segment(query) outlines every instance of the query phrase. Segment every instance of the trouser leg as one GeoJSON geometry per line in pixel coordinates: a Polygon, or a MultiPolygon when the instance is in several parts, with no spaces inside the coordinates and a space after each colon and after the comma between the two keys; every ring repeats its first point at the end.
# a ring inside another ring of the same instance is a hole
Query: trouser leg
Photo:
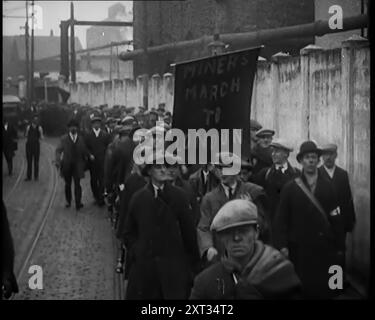
{"type": "Polygon", "coordinates": [[[65,196],[67,203],[69,203],[70,205],[72,198],[72,193],[71,189],[72,177],[71,172],[64,177],[65,181],[65,196]]]}
{"type": "Polygon", "coordinates": [[[98,199],[97,182],[96,171],[94,167],[92,165],[90,168],[90,184],[92,192],[93,195],[95,200],[99,200],[98,199]]]}
{"type": "Polygon", "coordinates": [[[26,147],[26,151],[27,167],[27,179],[31,179],[32,173],[32,163],[33,157],[32,150],[28,147],[26,147]]]}
{"type": "Polygon", "coordinates": [[[34,179],[38,179],[39,173],[39,165],[40,151],[39,147],[35,150],[34,157],[34,179]]]}
{"type": "Polygon", "coordinates": [[[81,203],[82,193],[82,189],[80,183],[80,179],[76,173],[73,177],[74,181],[74,186],[75,200],[76,206],[80,205],[81,203]]]}

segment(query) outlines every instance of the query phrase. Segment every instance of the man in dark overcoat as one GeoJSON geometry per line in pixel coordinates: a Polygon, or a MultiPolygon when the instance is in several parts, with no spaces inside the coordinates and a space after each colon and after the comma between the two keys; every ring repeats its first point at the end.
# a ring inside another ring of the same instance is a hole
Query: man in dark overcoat
{"type": "Polygon", "coordinates": [[[342,168],[336,165],[337,151],[337,145],[333,144],[329,144],[322,147],[322,153],[323,165],[319,169],[322,176],[331,181],[335,189],[338,199],[341,213],[344,220],[345,226],[345,232],[352,232],[355,224],[356,218],[353,198],[348,175],[348,172],[342,168]]]}
{"type": "Polygon", "coordinates": [[[34,179],[36,180],[38,179],[39,171],[40,144],[40,141],[44,139],[43,134],[43,130],[39,123],[39,119],[37,115],[34,115],[31,124],[27,126],[25,134],[26,138],[26,148],[27,170],[27,176],[25,181],[30,181],[32,177],[32,169],[34,166],[34,179]]]}
{"type": "MultiPolygon", "coordinates": [[[[219,162],[215,166],[219,176],[221,176],[220,183],[217,187],[203,197],[201,205],[201,217],[198,226],[198,242],[201,258],[206,261],[207,265],[219,259],[222,253],[210,228],[212,221],[221,207],[227,202],[234,199],[243,198],[247,198],[257,206],[260,219],[260,228],[261,239],[268,241],[268,234],[269,230],[267,212],[266,213],[267,203],[267,197],[262,187],[252,183],[243,183],[239,178],[239,174],[235,175],[229,175],[223,174],[223,170],[229,162],[228,154],[222,152],[219,157],[219,162]]],[[[244,161],[234,155],[229,155],[235,161],[242,162],[244,161]]]]}
{"type": "Polygon", "coordinates": [[[10,228],[5,205],[2,201],[1,220],[1,249],[1,282],[2,294],[4,298],[9,299],[13,293],[18,293],[19,289],[18,287],[17,280],[14,273],[14,258],[15,254],[13,241],[10,228]]]}
{"type": "Polygon", "coordinates": [[[329,271],[330,267],[334,265],[343,266],[345,242],[344,237],[344,226],[342,216],[338,208],[339,204],[332,184],[324,178],[317,168],[321,151],[313,141],[307,141],[301,144],[297,159],[303,168],[301,176],[287,183],[281,193],[279,206],[275,217],[274,242],[275,246],[291,260],[302,283],[304,298],[321,299],[331,298],[340,293],[340,290],[330,290],[329,285],[329,280],[332,275],[329,271]]]}
{"type": "Polygon", "coordinates": [[[189,181],[196,195],[197,200],[200,205],[201,201],[205,194],[213,190],[220,182],[219,178],[214,174],[214,166],[211,164],[206,164],[199,169],[195,172],[190,175],[189,181]]]}
{"type": "Polygon", "coordinates": [[[286,183],[291,180],[300,175],[300,170],[291,165],[288,160],[289,155],[294,149],[281,139],[272,141],[271,145],[272,151],[272,157],[273,163],[271,167],[264,168],[256,175],[251,177],[251,181],[263,187],[269,199],[269,212],[271,224],[273,226],[273,221],[279,202],[281,190],[286,183]]]}
{"type": "Polygon", "coordinates": [[[266,129],[263,128],[256,132],[256,137],[258,140],[256,146],[252,149],[251,156],[251,162],[253,166],[253,174],[257,174],[261,169],[272,166],[272,151],[270,145],[275,132],[274,130],[266,129]]]}
{"type": "Polygon", "coordinates": [[[84,177],[85,166],[89,158],[94,159],[93,156],[89,152],[85,144],[84,138],[78,134],[78,128],[79,124],[74,120],[72,120],[68,123],[69,133],[63,136],[62,137],[58,146],[56,149],[56,158],[55,163],[57,168],[61,170],[61,174],[65,181],[65,190],[66,206],[67,208],[71,206],[72,194],[71,188],[72,180],[74,181],[74,190],[76,209],[79,210],[84,206],[81,201],[82,195],[82,189],[79,181],[84,177]]]}
{"type": "Polygon", "coordinates": [[[110,142],[110,137],[108,133],[101,129],[101,117],[93,117],[91,120],[92,124],[92,128],[89,133],[85,137],[85,142],[87,147],[89,151],[93,156],[93,160],[89,161],[90,179],[90,183],[92,192],[97,205],[101,206],[105,205],[104,198],[104,162],[107,148],[110,142]]]}
{"type": "Polygon", "coordinates": [[[169,178],[165,164],[156,164],[163,161],[164,155],[156,155],[153,161],[148,161],[143,172],[150,176],[150,182],[143,188],[134,194],[129,206],[125,228],[124,238],[126,247],[129,252],[130,265],[127,293],[127,299],[185,299],[189,297],[192,281],[193,266],[199,259],[194,223],[190,212],[187,198],[182,190],[166,182],[169,178]]]}
{"type": "Polygon", "coordinates": [[[3,147],[3,153],[7,162],[9,176],[11,176],[13,172],[13,158],[17,149],[17,140],[18,138],[17,131],[13,125],[4,116],[3,127],[3,133],[2,140],[3,144],[2,149],[3,147]]]}
{"type": "Polygon", "coordinates": [[[168,167],[172,185],[181,188],[185,193],[189,201],[189,206],[194,220],[194,224],[197,225],[200,219],[200,210],[195,193],[191,185],[187,181],[182,178],[181,166],[182,160],[178,157],[173,157],[179,161],[174,164],[170,164],[168,167]]]}

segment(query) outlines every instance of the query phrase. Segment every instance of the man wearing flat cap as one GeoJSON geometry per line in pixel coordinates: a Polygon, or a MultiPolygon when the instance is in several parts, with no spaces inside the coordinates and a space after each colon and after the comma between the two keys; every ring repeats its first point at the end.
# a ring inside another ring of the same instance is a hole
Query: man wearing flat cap
{"type": "Polygon", "coordinates": [[[257,174],[261,169],[272,166],[272,150],[270,146],[273,137],[276,131],[272,130],[263,128],[256,132],[256,137],[258,140],[256,147],[253,150],[251,154],[251,159],[253,167],[253,174],[257,174]]]}
{"type": "Polygon", "coordinates": [[[345,241],[344,224],[334,188],[331,182],[324,178],[318,170],[319,158],[322,152],[313,141],[306,141],[301,144],[297,159],[302,166],[301,176],[290,181],[282,188],[278,209],[274,221],[274,245],[289,258],[294,265],[303,287],[303,294],[306,299],[327,299],[332,298],[340,294],[343,290],[333,290],[328,286],[331,275],[329,271],[331,266],[336,265],[344,268],[344,259],[345,241]]]}
{"type": "Polygon", "coordinates": [[[90,176],[90,184],[91,188],[95,201],[97,205],[101,206],[105,205],[104,198],[104,165],[106,150],[110,142],[110,135],[103,130],[101,128],[102,119],[96,115],[91,118],[92,128],[88,134],[86,134],[85,139],[86,144],[89,151],[93,156],[90,160],[89,164],[90,176]]]}
{"type": "Polygon", "coordinates": [[[289,155],[294,149],[281,139],[276,139],[271,144],[272,154],[272,159],[273,163],[270,167],[261,169],[259,173],[252,177],[252,182],[256,183],[264,188],[269,200],[269,210],[271,226],[273,226],[273,220],[279,203],[281,190],[286,183],[300,175],[300,170],[291,166],[288,160],[289,155]]]}
{"type": "Polygon", "coordinates": [[[196,232],[192,216],[189,210],[188,199],[181,189],[168,183],[169,177],[165,162],[164,154],[160,152],[151,152],[151,155],[146,156],[146,164],[142,172],[149,177],[149,183],[133,195],[129,205],[123,235],[126,247],[129,251],[130,267],[126,300],[161,299],[185,299],[189,297],[193,279],[192,275],[193,267],[199,259],[196,236],[196,232]]]}
{"type": "Polygon", "coordinates": [[[232,164],[236,162],[241,166],[243,161],[237,156],[231,153],[222,152],[218,156],[218,161],[215,165],[216,174],[219,178],[220,182],[218,186],[204,196],[201,203],[201,217],[198,226],[198,241],[201,257],[206,264],[210,264],[216,261],[222,254],[218,246],[214,234],[210,231],[210,226],[217,213],[224,204],[231,200],[241,198],[248,198],[257,206],[260,216],[261,234],[262,238],[268,240],[268,227],[266,224],[267,220],[266,215],[267,199],[263,188],[255,184],[248,182],[244,183],[239,178],[239,173],[235,174],[228,174],[224,172],[225,169],[232,160],[232,164]]]}
{"type": "Polygon", "coordinates": [[[251,119],[250,122],[250,141],[251,146],[250,146],[252,151],[254,150],[258,142],[258,137],[257,139],[256,134],[261,128],[262,130],[262,125],[257,121],[255,119],[251,119]]]}
{"type": "Polygon", "coordinates": [[[337,151],[337,145],[333,144],[329,144],[322,147],[322,153],[323,165],[319,168],[319,172],[323,175],[322,176],[331,181],[333,185],[337,195],[342,215],[345,225],[345,232],[352,232],[355,224],[355,211],[353,199],[348,174],[348,172],[342,168],[336,165],[337,151]]]}
{"type": "Polygon", "coordinates": [[[63,136],[62,137],[56,150],[56,155],[55,164],[58,169],[61,169],[61,174],[65,181],[65,190],[66,206],[68,209],[71,205],[72,197],[71,185],[74,181],[74,190],[76,209],[79,210],[84,206],[81,201],[82,195],[82,191],[80,183],[80,179],[84,178],[85,167],[88,160],[92,156],[87,148],[83,137],[77,133],[79,125],[76,120],[72,120],[68,123],[69,133],[63,136]]]}
{"type": "Polygon", "coordinates": [[[299,298],[301,284],[294,270],[292,263],[277,250],[259,240],[259,221],[257,207],[251,201],[243,199],[236,199],[228,202],[221,208],[213,220],[210,228],[216,235],[224,254],[220,260],[199,274],[195,279],[190,299],[195,300],[207,299],[211,300],[256,299],[284,299],[299,298]]]}

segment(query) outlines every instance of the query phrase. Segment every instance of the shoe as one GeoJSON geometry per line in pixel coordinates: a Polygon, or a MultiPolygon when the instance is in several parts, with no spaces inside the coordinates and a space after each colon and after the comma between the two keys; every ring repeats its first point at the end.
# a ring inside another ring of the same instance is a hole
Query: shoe
{"type": "Polygon", "coordinates": [[[71,203],[69,202],[68,201],[65,205],[66,208],[70,208],[71,207],[71,203]]]}
{"type": "Polygon", "coordinates": [[[79,211],[82,207],[83,209],[83,205],[81,202],[80,204],[76,204],[76,210],[79,211]]]}

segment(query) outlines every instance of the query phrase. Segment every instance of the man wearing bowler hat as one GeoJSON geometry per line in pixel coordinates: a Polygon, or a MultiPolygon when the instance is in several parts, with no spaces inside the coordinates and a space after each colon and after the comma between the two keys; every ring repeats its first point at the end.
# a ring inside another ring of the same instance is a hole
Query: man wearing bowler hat
{"type": "Polygon", "coordinates": [[[252,153],[253,174],[257,174],[260,170],[266,167],[270,167],[272,164],[272,152],[270,144],[275,133],[275,131],[273,130],[262,128],[256,132],[256,137],[258,140],[257,144],[252,153]]]}
{"type": "Polygon", "coordinates": [[[216,235],[225,253],[219,262],[214,264],[199,274],[195,279],[190,299],[229,300],[238,299],[290,299],[299,297],[301,285],[292,264],[277,250],[259,240],[259,221],[257,207],[250,201],[242,199],[237,199],[228,202],[221,208],[213,220],[210,228],[216,235]]]}
{"type": "Polygon", "coordinates": [[[279,203],[281,190],[286,183],[291,180],[300,175],[300,170],[291,166],[288,160],[290,152],[294,150],[288,143],[282,139],[275,139],[270,145],[273,153],[271,154],[273,163],[270,167],[261,169],[256,176],[251,177],[253,182],[263,187],[269,199],[269,208],[271,224],[273,224],[273,220],[279,203]]]}
{"type": "Polygon", "coordinates": [[[97,205],[102,206],[105,204],[104,199],[104,165],[106,150],[110,142],[110,137],[108,133],[101,129],[102,120],[99,116],[95,116],[91,118],[92,128],[88,134],[86,134],[85,139],[86,144],[89,151],[93,156],[89,163],[90,177],[90,183],[92,192],[97,205]]]}
{"type": "Polygon", "coordinates": [[[332,298],[340,294],[343,290],[335,290],[329,286],[329,281],[332,276],[329,268],[334,265],[344,268],[344,260],[345,241],[344,226],[342,217],[334,188],[331,182],[324,178],[318,169],[319,159],[322,152],[313,141],[306,141],[301,144],[297,159],[302,166],[302,174],[286,184],[281,192],[280,201],[274,222],[274,245],[291,260],[302,283],[304,297],[310,299],[325,299],[332,298]]]}
{"type": "Polygon", "coordinates": [[[348,174],[348,172],[342,168],[336,165],[337,153],[337,145],[333,144],[328,144],[322,147],[322,153],[323,165],[319,168],[319,172],[327,179],[331,181],[335,189],[338,199],[342,216],[344,220],[345,226],[345,232],[352,232],[355,224],[355,211],[353,199],[348,174]]]}
{"type": "Polygon", "coordinates": [[[71,120],[68,124],[69,132],[61,138],[60,142],[56,150],[56,158],[55,163],[57,168],[61,170],[61,174],[65,181],[65,190],[66,206],[67,208],[71,206],[72,194],[71,189],[72,179],[74,182],[74,190],[76,209],[79,210],[84,206],[81,201],[82,191],[80,183],[80,179],[84,178],[84,174],[86,163],[89,158],[93,159],[93,156],[89,152],[82,137],[78,133],[79,123],[75,120],[71,120]]]}

